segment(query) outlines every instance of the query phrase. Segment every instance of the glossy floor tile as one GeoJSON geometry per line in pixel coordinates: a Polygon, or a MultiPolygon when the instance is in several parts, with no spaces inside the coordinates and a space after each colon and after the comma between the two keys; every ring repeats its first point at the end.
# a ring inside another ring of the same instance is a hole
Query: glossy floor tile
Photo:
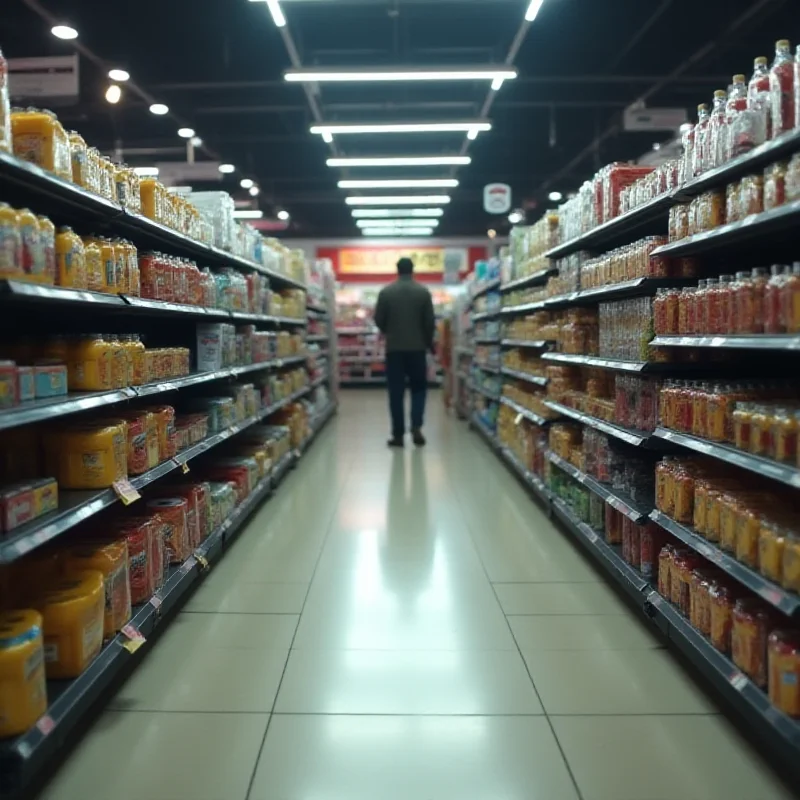
{"type": "Polygon", "coordinates": [[[443,412],[439,395],[431,395],[426,449],[386,450],[387,412],[383,392],[345,392],[339,414],[276,492],[258,511],[122,687],[48,789],[45,800],[535,800],[781,800],[788,795],[653,634],[606,584],[603,574],[540,509],[479,437],[443,412]]]}
{"type": "Polygon", "coordinates": [[[272,719],[249,800],[421,800],[431,798],[478,800],[579,800],[548,722],[543,717],[349,716],[276,716],[272,719]]]}

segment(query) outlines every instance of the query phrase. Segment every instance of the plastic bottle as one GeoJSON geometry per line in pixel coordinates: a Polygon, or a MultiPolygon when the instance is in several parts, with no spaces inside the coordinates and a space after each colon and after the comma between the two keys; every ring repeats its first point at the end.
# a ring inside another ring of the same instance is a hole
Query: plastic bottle
{"type": "Polygon", "coordinates": [[[56,240],[56,230],[52,221],[47,216],[38,216],[40,245],[43,254],[45,269],[45,282],[49,284],[55,283],[57,276],[56,253],[55,238],[56,240]]]}
{"type": "Polygon", "coordinates": [[[706,334],[712,332],[712,322],[711,318],[713,293],[716,292],[717,278],[708,278],[706,281],[706,286],[704,290],[700,295],[697,305],[697,329],[698,333],[706,334]]]}
{"type": "Polygon", "coordinates": [[[102,290],[103,284],[103,268],[101,250],[98,240],[92,237],[88,237],[84,239],[86,273],[87,287],[89,290],[98,292],[102,290]]]}
{"type": "Polygon", "coordinates": [[[794,67],[794,107],[795,115],[794,124],[795,128],[800,128],[800,45],[798,45],[796,52],[794,67]]]}
{"type": "Polygon", "coordinates": [[[717,164],[724,164],[732,157],[734,148],[734,139],[736,132],[736,124],[740,115],[747,110],[747,87],[745,75],[739,74],[733,76],[731,85],[729,89],[725,112],[724,134],[720,134],[718,138],[717,155],[717,164]]]}
{"type": "Polygon", "coordinates": [[[37,282],[45,282],[46,276],[44,257],[44,253],[40,245],[40,236],[38,219],[34,213],[28,209],[22,209],[19,213],[19,223],[22,246],[22,268],[27,279],[37,282]]]}
{"type": "Polygon", "coordinates": [[[700,104],[698,107],[698,121],[694,129],[694,145],[692,153],[692,176],[697,178],[705,169],[703,159],[706,145],[705,144],[709,120],[709,109],[707,104],[700,104]]]}
{"type": "Polygon", "coordinates": [[[681,128],[682,151],[681,176],[679,183],[683,184],[691,180],[693,176],[693,159],[695,136],[695,126],[691,123],[685,123],[681,128]]]}
{"type": "Polygon", "coordinates": [[[0,49],[0,150],[7,152],[12,152],[12,137],[11,118],[10,99],[8,83],[8,64],[0,49]]]}
{"type": "Polygon", "coordinates": [[[772,136],[775,137],[793,128],[795,120],[794,97],[794,61],[789,40],[781,39],[776,42],[776,50],[775,59],[770,70],[770,90],[771,112],[772,136]]]}
{"type": "Polygon", "coordinates": [[[22,276],[22,248],[18,212],[6,203],[0,203],[0,278],[6,279],[22,276]]]}
{"type": "Polygon", "coordinates": [[[800,262],[794,262],[792,266],[792,271],[784,288],[783,309],[784,307],[783,316],[786,326],[786,333],[796,333],[800,332],[800,262]]]}
{"type": "Polygon", "coordinates": [[[703,158],[704,170],[712,169],[720,163],[717,158],[720,136],[723,130],[726,111],[727,93],[723,90],[716,90],[714,94],[713,105],[704,139],[704,147],[703,158]]]}
{"type": "Polygon", "coordinates": [[[782,302],[783,290],[789,278],[789,271],[786,266],[775,264],[770,269],[771,275],[765,289],[764,298],[764,334],[776,334],[785,332],[784,322],[782,316],[782,302]]]}
{"type": "Polygon", "coordinates": [[[755,116],[754,141],[756,146],[772,138],[772,132],[770,102],[770,76],[768,66],[768,59],[764,57],[757,57],[754,62],[754,71],[748,86],[748,110],[753,112],[755,116]]]}
{"type": "Polygon", "coordinates": [[[85,257],[85,251],[82,241],[69,227],[61,227],[55,239],[55,243],[57,266],[57,284],[64,287],[79,289],[87,289],[87,283],[85,257]]]}

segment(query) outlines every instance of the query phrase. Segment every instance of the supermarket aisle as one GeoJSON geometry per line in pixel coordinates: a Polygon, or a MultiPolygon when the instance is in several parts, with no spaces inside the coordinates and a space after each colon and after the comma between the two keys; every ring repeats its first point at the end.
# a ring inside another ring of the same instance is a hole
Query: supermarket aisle
{"type": "Polygon", "coordinates": [[[381,393],[345,393],[340,414],[272,500],[266,504],[99,720],[45,794],[46,800],[323,800],[458,798],[462,800],[639,800],[648,799],[765,800],[790,797],[716,710],[558,530],[548,521],[480,439],[441,411],[440,397],[433,397],[428,449],[387,452],[384,401],[381,393]]]}

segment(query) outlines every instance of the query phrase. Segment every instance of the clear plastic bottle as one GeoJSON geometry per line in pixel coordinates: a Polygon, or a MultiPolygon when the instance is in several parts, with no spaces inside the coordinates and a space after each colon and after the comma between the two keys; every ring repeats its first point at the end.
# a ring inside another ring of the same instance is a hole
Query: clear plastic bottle
{"type": "Polygon", "coordinates": [[[794,127],[795,118],[794,99],[794,61],[789,40],[781,39],[776,42],[776,48],[775,59],[770,70],[770,92],[772,136],[776,137],[794,127]]]}
{"type": "Polygon", "coordinates": [[[10,99],[8,83],[8,64],[0,49],[0,150],[7,152],[12,152],[12,141],[11,118],[10,99]]]}
{"type": "Polygon", "coordinates": [[[718,165],[717,154],[719,143],[720,134],[724,126],[727,100],[727,93],[723,90],[715,90],[713,104],[704,140],[703,164],[706,171],[718,165]]]}
{"type": "Polygon", "coordinates": [[[800,128],[800,45],[798,45],[796,52],[794,67],[794,110],[795,114],[794,123],[795,128],[800,128]]]}
{"type": "Polygon", "coordinates": [[[680,184],[688,183],[693,178],[693,159],[695,136],[695,126],[691,123],[685,123],[681,128],[682,150],[681,177],[680,184]]]}
{"type": "Polygon", "coordinates": [[[722,131],[718,138],[717,153],[717,164],[724,164],[733,156],[734,138],[736,131],[736,123],[740,114],[747,111],[747,87],[745,75],[738,74],[733,76],[731,85],[729,89],[725,112],[724,135],[722,131]]]}
{"type": "Polygon", "coordinates": [[[772,138],[771,114],[770,109],[770,77],[767,57],[757,57],[754,62],[754,71],[748,86],[748,110],[754,113],[754,147],[772,138]]]}
{"type": "Polygon", "coordinates": [[[705,143],[709,121],[709,109],[707,104],[700,104],[698,107],[698,121],[694,129],[694,145],[692,153],[692,177],[698,177],[705,169],[703,161],[703,156],[705,149],[705,143]]]}
{"type": "Polygon", "coordinates": [[[789,278],[789,268],[784,265],[774,264],[770,269],[770,277],[764,292],[764,334],[776,334],[783,333],[785,329],[782,311],[782,305],[783,289],[789,278]]]}

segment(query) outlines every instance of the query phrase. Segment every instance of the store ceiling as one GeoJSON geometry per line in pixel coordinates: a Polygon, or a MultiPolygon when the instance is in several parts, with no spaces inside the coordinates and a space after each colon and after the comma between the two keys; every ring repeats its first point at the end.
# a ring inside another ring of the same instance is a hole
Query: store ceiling
{"type": "MultiPolygon", "coordinates": [[[[145,0],[111,3],[105,0],[6,0],[0,21],[0,46],[8,58],[72,54],[76,42],[56,40],[49,32],[52,22],[67,22],[79,31],[77,43],[101,60],[82,56],[80,100],[57,110],[66,127],[79,130],[89,142],[108,152],[120,147],[127,162],[135,166],[185,158],[184,142],[175,133],[182,124],[196,129],[207,149],[197,155],[235,164],[238,172],[213,185],[248,200],[238,180],[253,177],[261,187],[259,203],[269,217],[282,207],[293,214],[289,235],[309,237],[355,236],[359,232],[343,199],[350,192],[336,187],[339,179],[458,177],[439,229],[441,235],[477,235],[494,226],[502,233],[509,223],[483,213],[481,193],[486,182],[511,183],[516,205],[527,207],[529,221],[539,216],[550,191],[573,192],[595,169],[610,161],[635,159],[669,134],[621,132],[621,110],[644,95],[649,106],[685,107],[689,112],[737,72],[750,72],[755,55],[771,55],[775,38],[800,36],[791,0],[546,0],[532,25],[522,25],[529,0],[281,0],[289,34],[302,67],[477,66],[504,64],[516,37],[521,42],[513,62],[520,75],[497,91],[488,116],[494,129],[467,143],[463,133],[339,136],[332,148],[308,130],[316,120],[302,85],[284,82],[282,73],[292,66],[286,43],[264,3],[245,0],[145,0]],[[465,144],[473,164],[460,168],[330,169],[324,162],[331,156],[460,154],[465,144]],[[128,89],[118,106],[103,100],[108,83],[105,67],[124,67],[148,98],[168,104],[171,114],[159,118],[148,112],[149,101],[128,89]]],[[[479,118],[489,95],[488,81],[417,83],[323,84],[313,99],[325,122],[442,121],[479,118]]]]}

